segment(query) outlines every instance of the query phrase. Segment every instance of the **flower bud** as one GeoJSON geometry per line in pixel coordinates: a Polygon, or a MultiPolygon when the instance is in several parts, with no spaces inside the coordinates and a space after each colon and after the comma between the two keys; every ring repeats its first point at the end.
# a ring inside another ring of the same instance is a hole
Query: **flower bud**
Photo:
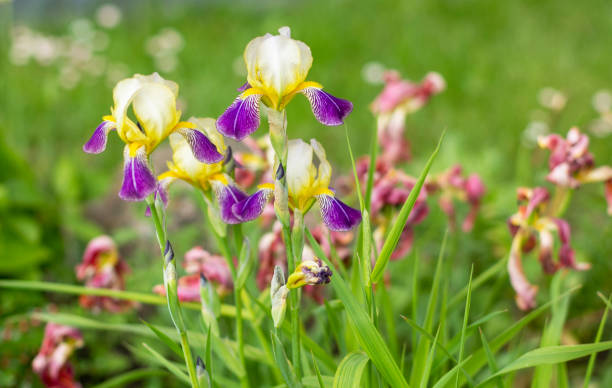
{"type": "Polygon", "coordinates": [[[280,266],[275,266],[274,273],[271,283],[270,289],[271,301],[271,314],[273,319],[274,327],[278,328],[283,322],[286,310],[286,301],[289,290],[284,284],[285,282],[283,271],[280,266]]]}
{"type": "Polygon", "coordinates": [[[196,373],[198,381],[199,387],[200,388],[207,388],[211,386],[211,383],[209,374],[204,363],[200,357],[198,355],[196,363],[196,373]]]}

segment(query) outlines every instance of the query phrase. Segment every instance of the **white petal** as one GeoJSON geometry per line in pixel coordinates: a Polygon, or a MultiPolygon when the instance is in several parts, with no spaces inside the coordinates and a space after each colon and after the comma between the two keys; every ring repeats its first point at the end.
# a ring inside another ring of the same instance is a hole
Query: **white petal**
{"type": "Polygon", "coordinates": [[[271,99],[276,100],[289,93],[305,80],[312,63],[312,57],[310,49],[306,44],[284,35],[288,31],[281,27],[281,35],[268,35],[255,38],[247,45],[244,55],[248,73],[247,80],[251,86],[264,89],[271,99]]]}
{"type": "Polygon", "coordinates": [[[314,177],[313,176],[313,168],[312,164],[313,156],[313,150],[311,146],[300,139],[297,139],[288,141],[288,155],[286,171],[286,176],[287,186],[290,196],[295,198],[299,197],[301,192],[309,189],[314,177]]]}
{"type": "Polygon", "coordinates": [[[329,187],[331,179],[331,173],[332,171],[331,166],[326,157],[325,151],[321,145],[315,139],[311,139],[310,143],[319,161],[318,175],[315,184],[318,188],[322,188],[326,189],[329,187]]]}
{"type": "Polygon", "coordinates": [[[178,122],[179,117],[176,110],[176,101],[174,93],[168,87],[161,83],[145,83],[139,90],[134,97],[133,102],[133,110],[138,120],[141,124],[148,138],[155,144],[161,142],[178,122]]]}

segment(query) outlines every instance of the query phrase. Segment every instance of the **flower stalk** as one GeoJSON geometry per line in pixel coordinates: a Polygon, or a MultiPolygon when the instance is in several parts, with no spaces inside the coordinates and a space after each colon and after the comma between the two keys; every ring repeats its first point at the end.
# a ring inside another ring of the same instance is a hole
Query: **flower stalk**
{"type": "Polygon", "coordinates": [[[167,239],[165,227],[163,220],[163,203],[159,200],[155,200],[154,195],[150,195],[146,201],[151,211],[151,217],[154,222],[156,232],[162,256],[164,278],[169,312],[173,323],[179,334],[182,349],[192,388],[198,388],[199,384],[188,340],[181,307],[179,302],[177,289],[176,274],[174,255],[171,244],[167,239]]]}

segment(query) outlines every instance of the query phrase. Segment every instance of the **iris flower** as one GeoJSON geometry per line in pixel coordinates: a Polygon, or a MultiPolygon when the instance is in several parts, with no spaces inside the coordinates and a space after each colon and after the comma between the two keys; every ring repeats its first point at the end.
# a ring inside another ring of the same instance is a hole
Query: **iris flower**
{"type": "Polygon", "coordinates": [[[223,155],[218,152],[215,146],[202,132],[194,130],[194,123],[180,121],[181,112],[176,109],[176,100],[178,93],[178,85],[155,74],[145,75],[137,74],[133,77],[120,81],[113,90],[114,105],[111,109],[111,115],[104,116],[102,123],[98,126],[89,140],[83,147],[84,152],[97,154],[105,150],[109,131],[115,130],[122,141],[126,144],[124,150],[124,174],[122,186],[119,195],[122,199],[134,201],[142,200],[155,191],[157,182],[149,165],[148,157],[161,142],[172,133],[181,134],[188,143],[195,157],[205,163],[214,163],[223,159],[223,155]],[[137,121],[128,118],[128,113],[130,106],[137,121]]]}
{"type": "Polygon", "coordinates": [[[244,59],[247,70],[247,83],[239,89],[241,93],[220,117],[217,122],[217,127],[223,135],[237,140],[241,140],[256,130],[260,124],[259,109],[260,101],[270,108],[282,112],[296,94],[301,93],[309,100],[313,113],[318,121],[325,125],[334,126],[342,124],[344,119],[352,110],[353,106],[351,102],[335,97],[324,91],[321,84],[306,79],[313,60],[310,49],[305,43],[291,38],[289,27],[281,27],[278,35],[267,34],[254,39],[248,44],[244,52],[244,59]]]}
{"type": "MultiPolygon", "coordinates": [[[[334,192],[329,186],[331,178],[331,166],[321,145],[313,138],[309,144],[299,139],[288,141],[288,157],[286,173],[289,207],[293,210],[306,214],[316,201],[318,203],[323,221],[331,231],[346,231],[357,225],[361,220],[361,213],[337,199],[334,192]],[[316,154],[318,161],[318,169],[315,165],[313,158],[316,154]]],[[[225,222],[236,223],[253,220],[261,214],[268,199],[274,191],[274,184],[264,182],[253,195],[249,196],[232,185],[217,185],[220,208],[225,222]]]]}

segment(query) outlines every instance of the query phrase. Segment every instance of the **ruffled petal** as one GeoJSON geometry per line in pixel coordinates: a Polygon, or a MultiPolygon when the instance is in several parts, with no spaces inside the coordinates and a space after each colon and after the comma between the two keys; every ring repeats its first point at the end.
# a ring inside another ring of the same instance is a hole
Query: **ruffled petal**
{"type": "Polygon", "coordinates": [[[130,153],[130,146],[126,146],[124,153],[124,174],[122,186],[118,196],[124,200],[131,201],[139,201],[144,199],[150,194],[154,192],[157,186],[157,182],[153,174],[148,165],[144,145],[136,150],[132,156],[130,153]]]}
{"type": "Polygon", "coordinates": [[[347,231],[358,225],[362,217],[360,211],[350,207],[331,195],[325,194],[321,194],[316,196],[319,204],[323,221],[331,231],[347,231]]]}
{"type": "Polygon", "coordinates": [[[353,110],[353,105],[350,101],[335,97],[319,88],[317,87],[311,86],[300,90],[300,93],[304,94],[310,102],[313,113],[318,121],[327,126],[335,126],[343,124],[344,120],[353,110]]]}
{"type": "Polygon", "coordinates": [[[217,128],[220,133],[228,137],[240,141],[255,131],[259,126],[260,121],[259,110],[259,104],[262,94],[247,94],[244,93],[235,100],[217,120],[217,128]]]}
{"type": "Polygon", "coordinates": [[[195,158],[202,163],[211,164],[219,162],[224,158],[223,154],[219,152],[215,144],[203,133],[196,129],[182,128],[176,131],[182,135],[189,145],[195,158]]]}
{"type": "Polygon", "coordinates": [[[115,129],[115,122],[105,120],[97,127],[92,135],[88,141],[84,144],[83,149],[84,152],[92,154],[96,154],[100,153],[104,151],[106,147],[108,134],[111,130],[115,129]]]}
{"type": "Polygon", "coordinates": [[[222,221],[228,224],[237,224],[243,222],[242,219],[235,215],[232,209],[234,205],[247,199],[248,195],[232,184],[214,180],[216,181],[212,181],[213,186],[219,206],[220,214],[222,221]]]}
{"type": "Polygon", "coordinates": [[[273,188],[269,187],[261,188],[252,195],[241,201],[236,203],[232,207],[232,212],[236,218],[240,219],[244,222],[250,221],[255,219],[261,215],[268,200],[273,193],[273,188]]]}

